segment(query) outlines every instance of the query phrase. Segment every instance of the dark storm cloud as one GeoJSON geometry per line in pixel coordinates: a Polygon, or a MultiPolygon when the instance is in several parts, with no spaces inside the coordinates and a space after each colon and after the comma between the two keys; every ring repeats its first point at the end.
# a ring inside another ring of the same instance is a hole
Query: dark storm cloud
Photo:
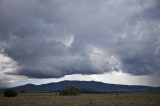
{"type": "Polygon", "coordinates": [[[12,71],[7,71],[4,73],[15,75],[22,75],[35,78],[49,78],[53,77],[56,78],[71,74],[97,74],[114,71],[121,71],[136,75],[155,74],[159,74],[160,64],[159,66],[160,60],[158,57],[160,57],[160,29],[159,10],[160,8],[158,0],[134,0],[136,1],[124,0],[82,0],[78,1],[72,0],[11,0],[0,0],[0,47],[4,51],[0,54],[6,54],[7,57],[12,59],[16,64],[17,69],[12,71]]]}

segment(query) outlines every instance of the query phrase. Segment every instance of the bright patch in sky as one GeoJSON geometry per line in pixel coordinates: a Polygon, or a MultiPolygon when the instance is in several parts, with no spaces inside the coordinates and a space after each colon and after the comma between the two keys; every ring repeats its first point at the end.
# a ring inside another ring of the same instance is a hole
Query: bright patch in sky
{"type": "MultiPolygon", "coordinates": [[[[160,84],[158,85],[156,85],[158,82],[158,80],[157,81],[153,81],[151,80],[153,76],[149,75],[137,76],[133,76],[125,73],[119,72],[117,72],[113,71],[115,72],[102,74],[96,75],[97,74],[91,75],[82,75],[78,74],[74,75],[66,75],[65,77],[56,79],[55,78],[45,79],[41,79],[41,81],[38,80],[40,79],[31,79],[25,80],[27,79],[17,82],[19,81],[12,83],[10,83],[10,86],[15,86],[20,84],[21,85],[29,83],[38,84],[36,85],[49,83],[53,82],[57,82],[65,80],[71,80],[88,81],[98,81],[106,83],[116,84],[133,85],[137,85],[156,86],[154,85],[159,86],[160,86],[160,84]]],[[[155,79],[159,79],[157,78],[160,76],[156,76],[155,79]]]]}

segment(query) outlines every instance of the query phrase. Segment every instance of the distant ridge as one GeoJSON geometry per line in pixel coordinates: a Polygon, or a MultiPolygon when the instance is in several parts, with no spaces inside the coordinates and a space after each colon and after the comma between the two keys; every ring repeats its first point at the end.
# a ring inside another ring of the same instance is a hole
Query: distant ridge
{"type": "Polygon", "coordinates": [[[49,83],[40,85],[28,84],[20,86],[19,86],[12,88],[12,89],[20,91],[53,91],[60,90],[67,86],[76,86],[80,88],[80,90],[85,91],[90,91],[107,92],[115,92],[113,91],[122,92],[135,92],[139,91],[143,92],[148,91],[156,91],[160,90],[160,87],[153,87],[145,86],[129,85],[125,85],[111,84],[99,82],[93,81],[71,81],[65,80],[67,81],[63,81],[55,83],[49,83]]]}

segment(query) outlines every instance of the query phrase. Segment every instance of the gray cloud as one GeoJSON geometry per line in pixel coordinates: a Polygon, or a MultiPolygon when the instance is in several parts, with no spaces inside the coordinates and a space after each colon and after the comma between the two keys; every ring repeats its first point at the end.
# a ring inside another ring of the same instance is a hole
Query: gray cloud
{"type": "Polygon", "coordinates": [[[136,75],[159,74],[160,64],[159,66],[160,60],[158,57],[160,57],[160,35],[159,4],[158,0],[136,0],[132,1],[128,0],[103,0],[99,1],[95,0],[83,0],[79,1],[69,0],[21,0],[0,0],[0,48],[4,51],[0,54],[6,54],[7,57],[12,59],[16,64],[17,69],[15,70],[5,72],[6,74],[17,75],[22,75],[34,78],[56,78],[71,74],[100,74],[113,71],[120,71],[136,75]]]}

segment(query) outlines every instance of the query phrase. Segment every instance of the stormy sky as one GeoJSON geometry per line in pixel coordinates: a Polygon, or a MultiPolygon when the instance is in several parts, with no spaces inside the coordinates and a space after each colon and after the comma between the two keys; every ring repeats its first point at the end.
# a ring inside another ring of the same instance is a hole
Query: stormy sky
{"type": "MultiPolygon", "coordinates": [[[[160,62],[160,4],[159,0],[0,0],[0,84],[2,85],[19,82],[20,83],[26,80],[33,82],[37,82],[38,79],[47,80],[49,78],[54,80],[59,79],[66,79],[66,76],[69,76],[68,79],[86,79],[87,76],[91,80],[98,80],[103,77],[100,81],[109,82],[119,83],[116,75],[112,73],[119,73],[123,77],[127,75],[125,79],[122,79],[122,83],[127,84],[126,78],[130,79],[133,77],[135,79],[139,78],[139,80],[133,81],[142,83],[149,82],[153,82],[152,86],[160,86],[160,62]],[[113,79],[109,77],[113,75],[113,79]],[[144,76],[149,78],[144,78],[144,76]]],[[[146,85],[152,85],[147,83],[146,85]]]]}

